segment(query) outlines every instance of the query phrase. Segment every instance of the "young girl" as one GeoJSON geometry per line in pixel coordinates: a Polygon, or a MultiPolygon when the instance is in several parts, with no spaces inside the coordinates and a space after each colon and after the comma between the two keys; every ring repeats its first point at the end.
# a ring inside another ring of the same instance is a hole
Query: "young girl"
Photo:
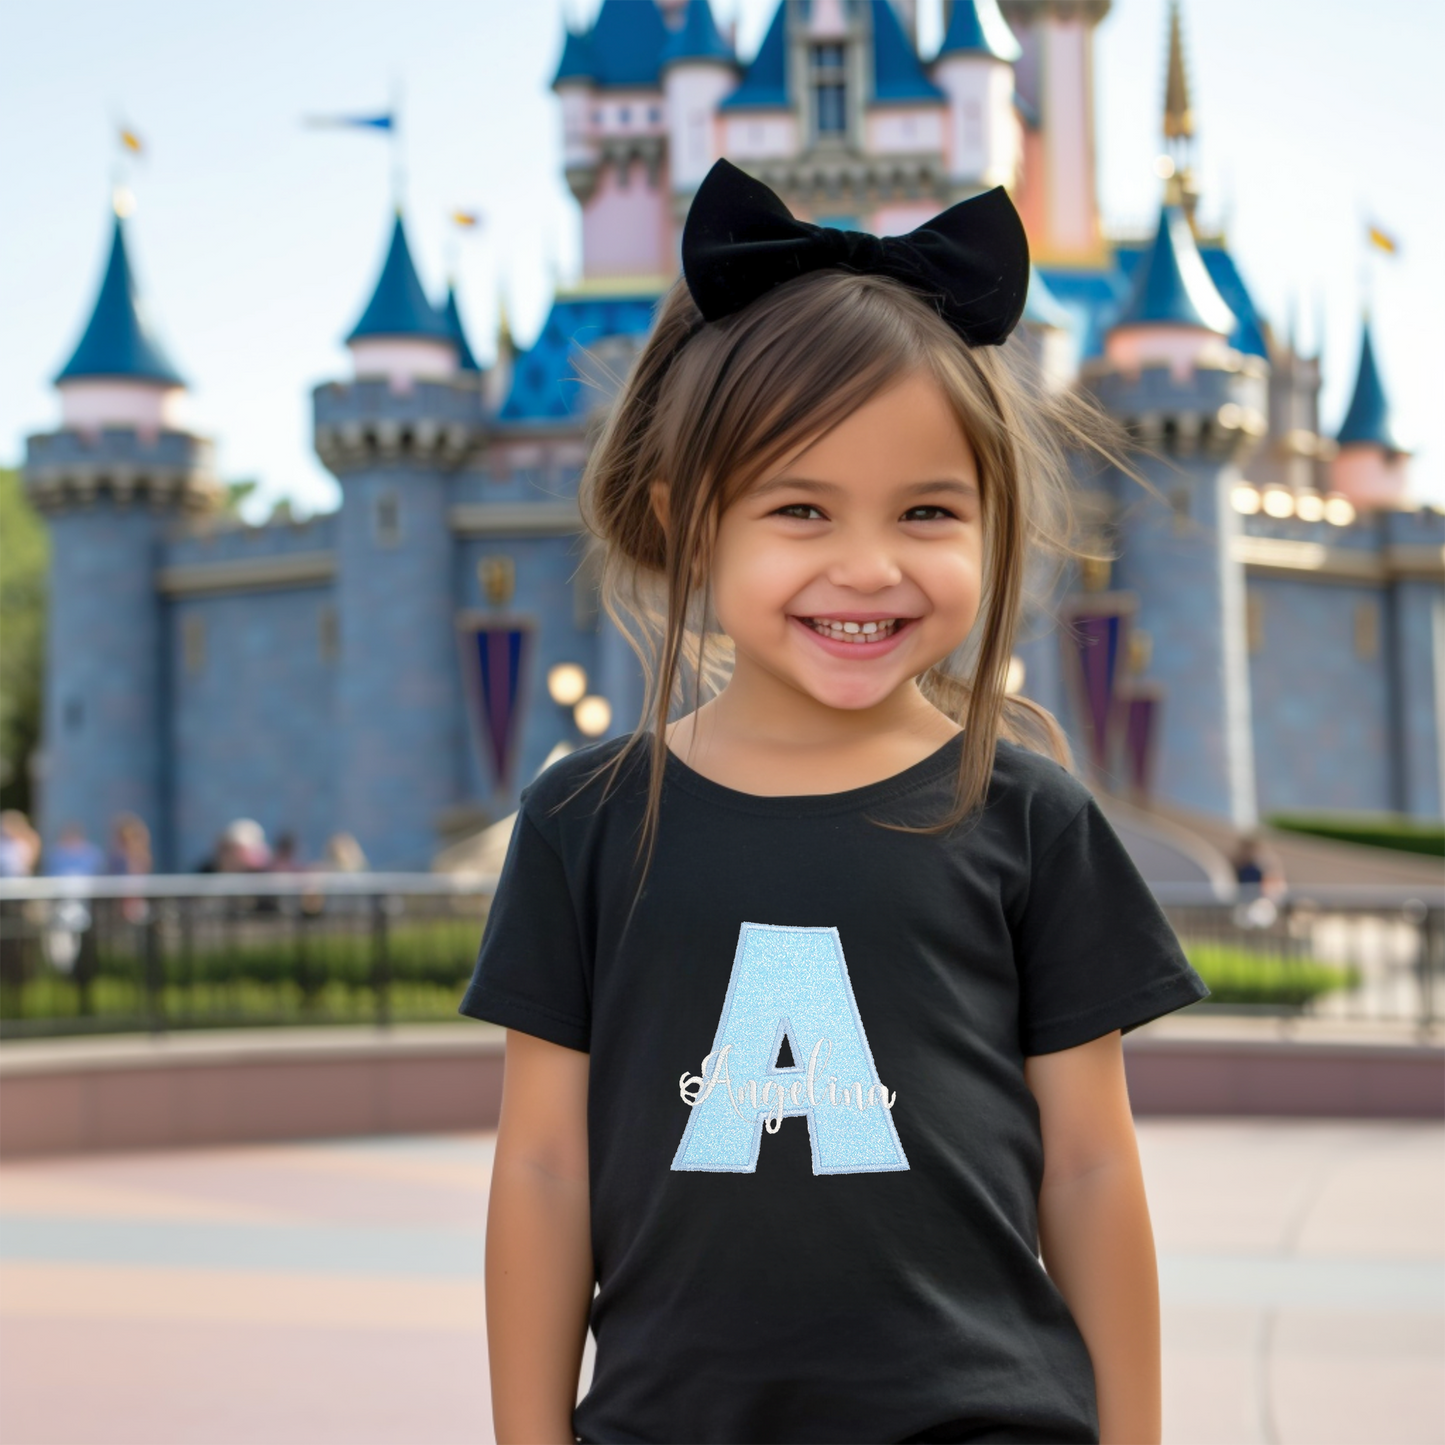
{"type": "Polygon", "coordinates": [[[1122,1066],[1120,1034],[1208,993],[1042,708],[1004,691],[1028,558],[1072,548],[1065,446],[1108,447],[1081,407],[1029,382],[1000,345],[1020,317],[1029,269],[1022,229],[1002,190],[961,203],[904,239],[825,231],[793,219],[772,192],[720,161],[695,198],[683,237],[683,270],[595,448],[581,487],[584,516],[605,544],[604,605],[644,658],[649,690],[638,732],[577,750],[526,787],[463,1012],[507,1027],[506,1068],[487,1231],[487,1309],[494,1417],[499,1442],[847,1441],[1158,1442],[1161,1429],[1157,1286],[1153,1245],[1122,1066]],[[591,1389],[575,1402],[588,1325],[597,1344],[591,1389]]]}

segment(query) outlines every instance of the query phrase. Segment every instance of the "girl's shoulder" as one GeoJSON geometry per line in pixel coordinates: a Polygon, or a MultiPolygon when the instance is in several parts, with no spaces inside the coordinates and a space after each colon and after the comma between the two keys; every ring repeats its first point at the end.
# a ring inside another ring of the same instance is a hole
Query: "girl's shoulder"
{"type": "Polygon", "coordinates": [[[1093,792],[1079,776],[1053,758],[1002,737],[996,743],[993,773],[989,794],[990,807],[997,806],[1000,812],[1026,829],[1031,842],[1038,849],[1046,848],[1088,805],[1098,806],[1093,792]]]}
{"type": "MultiPolygon", "coordinates": [[[[617,755],[624,750],[632,735],[623,735],[582,745],[548,765],[520,791],[519,811],[524,813],[546,833],[550,832],[549,820],[579,809],[590,811],[611,791],[607,786],[617,755]]],[[[645,737],[621,769],[623,783],[635,776],[639,765],[646,767],[645,737]]]]}

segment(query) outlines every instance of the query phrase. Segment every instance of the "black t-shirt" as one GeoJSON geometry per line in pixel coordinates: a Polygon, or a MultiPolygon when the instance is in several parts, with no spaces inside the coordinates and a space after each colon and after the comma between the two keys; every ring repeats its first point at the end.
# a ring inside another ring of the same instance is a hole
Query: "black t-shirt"
{"type": "Polygon", "coordinates": [[[870,822],[933,823],[951,806],[963,734],[891,779],[832,794],[759,797],[712,782],[669,752],[653,866],[629,921],[652,735],[645,737],[605,802],[600,780],[554,811],[624,740],[590,744],[551,766],[526,788],[462,1012],[590,1054],[588,1112],[596,1354],[593,1382],[572,1419],[585,1442],[894,1442],[910,1438],[1097,1442],[1094,1375],[1082,1334],[1038,1257],[1037,1200],[1044,1165],[1037,1104],[1024,1079],[1023,1060],[1135,1026],[1208,996],[1148,887],[1086,786],[1056,762],[1001,740],[985,810],[942,836],[891,831],[870,822]]]}

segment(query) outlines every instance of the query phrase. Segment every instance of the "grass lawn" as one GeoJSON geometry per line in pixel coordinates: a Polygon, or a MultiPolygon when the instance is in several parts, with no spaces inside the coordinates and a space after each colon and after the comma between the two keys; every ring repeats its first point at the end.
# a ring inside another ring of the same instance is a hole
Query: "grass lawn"
{"type": "Polygon", "coordinates": [[[1249,1004],[1302,1005],[1327,992],[1354,987],[1359,983],[1359,970],[1322,964],[1310,959],[1286,959],[1236,946],[1216,943],[1192,943],[1184,939],[1184,947],[1189,960],[1211,990],[1211,998],[1203,1004],[1249,1004]]]}

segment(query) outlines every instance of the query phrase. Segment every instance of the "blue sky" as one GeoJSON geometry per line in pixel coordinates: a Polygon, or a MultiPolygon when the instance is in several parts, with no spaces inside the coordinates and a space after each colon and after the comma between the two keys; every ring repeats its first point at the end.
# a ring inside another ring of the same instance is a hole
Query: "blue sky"
{"type": "MultiPolygon", "coordinates": [[[[389,224],[390,160],[386,143],[368,134],[305,130],[305,114],[383,109],[396,89],[403,99],[408,222],[424,280],[438,294],[454,268],[476,351],[491,354],[499,289],[524,346],[541,325],[552,286],[579,273],[580,221],[560,171],[560,114],[547,86],[560,50],[564,14],[577,24],[595,13],[597,0],[254,1],[246,6],[197,5],[191,0],[49,0],[7,10],[0,54],[0,164],[8,223],[0,228],[0,464],[19,461],[25,434],[53,426],[59,411],[48,381],[72,349],[94,294],[104,251],[119,118],[145,137],[149,155],[127,168],[138,203],[131,231],[138,272],[163,339],[193,388],[192,423],[217,439],[221,476],[261,481],[254,517],[283,495],[306,512],[335,506],[339,492],[309,448],[309,388],[347,370],[340,339],[357,317],[379,266],[389,224]],[[481,232],[458,242],[446,217],[457,206],[484,213],[481,232]]],[[[1414,493],[1445,506],[1445,188],[1429,179],[1445,165],[1437,66],[1445,47],[1445,6],[1400,0],[1184,0],[1206,218],[1223,218],[1236,257],[1261,306],[1282,324],[1293,305],[1305,345],[1325,348],[1324,426],[1339,425],[1353,375],[1365,282],[1372,286],[1379,353],[1403,438],[1415,446],[1414,493]],[[1368,216],[1401,238],[1395,260],[1368,260],[1360,240],[1368,216]]],[[[1106,223],[1145,228],[1154,215],[1166,0],[1118,0],[1097,33],[1097,96],[1101,199],[1106,223]]],[[[743,55],[753,51],[777,0],[713,0],[720,20],[736,19],[743,55]]],[[[919,0],[924,50],[937,39],[939,0],[919,0]]]]}

